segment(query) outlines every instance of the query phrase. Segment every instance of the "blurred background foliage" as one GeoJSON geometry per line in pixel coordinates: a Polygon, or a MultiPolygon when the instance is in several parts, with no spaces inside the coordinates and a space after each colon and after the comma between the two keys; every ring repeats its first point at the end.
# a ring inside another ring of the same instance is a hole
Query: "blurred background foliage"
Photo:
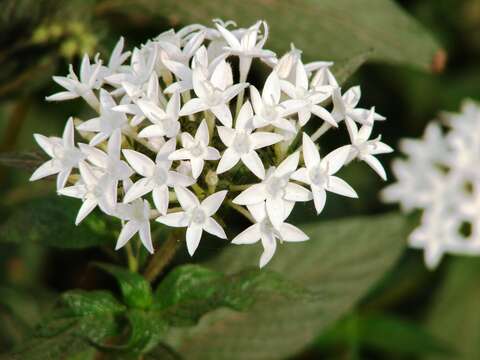
{"type": "MultiPolygon", "coordinates": [[[[241,19],[240,25],[246,25],[258,18],[272,19],[269,45],[277,51],[287,50],[290,42],[303,49],[306,59],[336,60],[339,64],[369,60],[346,84],[362,84],[363,104],[373,104],[389,120],[379,126],[386,142],[396,146],[400,138],[420,135],[428,121],[438,117],[440,110],[455,111],[466,96],[480,100],[480,0],[398,0],[395,5],[385,0],[352,1],[314,0],[295,0],[291,2],[249,0],[228,2],[221,1],[77,0],[3,0],[0,22],[0,148],[2,163],[30,168],[41,155],[35,154],[32,133],[59,134],[69,114],[89,114],[78,102],[51,104],[42,99],[56,90],[50,76],[67,73],[70,61],[76,66],[84,53],[106,55],[121,35],[125,36],[127,47],[132,47],[170,27],[217,17],[241,19]],[[403,8],[430,32],[441,47],[404,14],[389,17],[398,6],[403,8]],[[417,38],[418,46],[407,46],[406,41],[417,38]],[[22,162],[10,154],[24,152],[22,162]],[[358,37],[351,39],[349,34],[358,32],[358,37]]],[[[480,303],[480,259],[447,258],[435,272],[425,271],[420,252],[406,251],[392,271],[340,321],[318,336],[316,341],[296,359],[332,358],[337,359],[480,359],[480,313],[477,308],[480,303]]],[[[72,288],[114,288],[109,278],[92,269],[85,260],[108,260],[122,255],[87,247],[78,251],[40,246],[37,239],[44,238],[53,243],[60,234],[74,243],[77,236],[91,239],[111,237],[110,224],[95,217],[79,228],[74,228],[72,220],[77,205],[61,198],[62,212],[54,215],[63,220],[53,227],[41,215],[44,210],[28,211],[55,191],[51,181],[28,183],[29,170],[0,167],[0,354],[21,342],[54,301],[56,294],[72,288]],[[7,221],[16,225],[7,232],[2,230],[7,221]]],[[[369,168],[354,165],[345,170],[344,177],[361,195],[357,202],[338,197],[329,203],[320,220],[351,216],[382,213],[394,209],[381,204],[377,194],[384,184],[369,174],[369,168]]],[[[298,221],[315,221],[300,210],[295,216],[298,221]]],[[[207,247],[203,250],[207,257],[212,249],[207,247]]]]}

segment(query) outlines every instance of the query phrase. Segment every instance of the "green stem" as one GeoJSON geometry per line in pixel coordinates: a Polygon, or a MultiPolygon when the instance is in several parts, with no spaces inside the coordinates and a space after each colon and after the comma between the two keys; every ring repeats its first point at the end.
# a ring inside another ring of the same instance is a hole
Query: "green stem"
{"type": "Polygon", "coordinates": [[[178,240],[176,232],[172,232],[165,242],[163,242],[159,249],[155,253],[152,257],[144,273],[145,278],[150,282],[153,282],[163,271],[170,263],[173,259],[177,251],[180,247],[182,243],[178,240]]]}
{"type": "Polygon", "coordinates": [[[128,267],[131,272],[138,272],[138,262],[136,257],[134,256],[132,247],[130,242],[128,242],[125,246],[126,251],[127,255],[128,267]]]}

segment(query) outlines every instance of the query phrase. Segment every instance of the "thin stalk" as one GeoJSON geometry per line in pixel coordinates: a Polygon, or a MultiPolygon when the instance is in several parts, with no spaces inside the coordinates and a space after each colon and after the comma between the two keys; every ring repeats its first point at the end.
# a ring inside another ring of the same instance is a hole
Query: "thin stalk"
{"type": "Polygon", "coordinates": [[[253,185],[255,184],[246,184],[244,185],[231,185],[229,186],[229,190],[234,191],[242,191],[247,189],[253,185]]]}
{"type": "Polygon", "coordinates": [[[124,135],[125,135],[135,141],[136,141],[153,152],[156,153],[158,152],[156,148],[147,141],[144,139],[139,137],[138,134],[133,131],[129,129],[127,130],[123,130],[124,135]]]}
{"type": "Polygon", "coordinates": [[[172,232],[165,242],[159,248],[152,257],[144,273],[144,276],[149,282],[153,282],[164,270],[170,263],[173,259],[177,251],[180,247],[182,243],[177,237],[177,233],[172,232]]]}
{"type": "Polygon", "coordinates": [[[311,135],[311,138],[314,143],[316,141],[333,126],[326,122],[324,123],[323,123],[321,127],[316,130],[314,134],[311,135]]]}
{"type": "Polygon", "coordinates": [[[239,205],[235,204],[231,201],[227,201],[227,204],[232,208],[241,214],[254,224],[256,222],[254,218],[252,216],[246,209],[239,205]]]}
{"type": "Polygon", "coordinates": [[[138,272],[138,262],[136,257],[134,256],[132,247],[130,242],[128,242],[125,246],[127,257],[128,267],[131,272],[138,272]]]}

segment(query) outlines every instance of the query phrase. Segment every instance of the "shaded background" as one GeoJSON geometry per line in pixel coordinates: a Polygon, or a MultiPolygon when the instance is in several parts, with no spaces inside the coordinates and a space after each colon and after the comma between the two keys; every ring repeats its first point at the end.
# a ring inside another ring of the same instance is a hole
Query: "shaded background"
{"type": "MultiPolygon", "coordinates": [[[[59,6],[56,1],[8,1],[1,17],[0,58],[0,152],[29,151],[36,148],[32,133],[60,134],[69,115],[88,113],[79,102],[47,103],[42,99],[58,90],[50,78],[53,74],[65,74],[69,62],[78,63],[83,52],[108,54],[120,35],[125,36],[127,47],[132,47],[179,23],[175,16],[164,16],[160,3],[123,1],[121,6],[115,1],[72,1],[59,6]]],[[[321,356],[338,359],[369,358],[414,359],[427,357],[480,359],[480,285],[480,259],[446,259],[435,272],[425,271],[420,253],[408,251],[394,270],[349,314],[313,344],[299,359],[312,359],[321,356]]],[[[348,81],[347,85],[361,84],[363,93],[362,104],[373,104],[388,120],[378,126],[385,142],[396,147],[401,137],[416,137],[422,134],[426,123],[437,116],[440,110],[456,111],[465,97],[480,99],[480,0],[405,0],[397,2],[434,34],[447,54],[448,62],[443,69],[443,55],[436,59],[430,72],[401,66],[372,63],[365,65],[348,81]]],[[[50,305],[54,293],[77,287],[87,288],[112,285],[96,274],[91,274],[84,259],[103,259],[108,256],[96,250],[83,250],[79,252],[53,250],[29,244],[5,245],[0,240],[0,350],[7,349],[17,343],[50,305]],[[12,307],[22,310],[23,318],[19,322],[11,317],[12,307]]],[[[385,185],[366,167],[353,164],[342,175],[361,194],[358,202],[337,197],[329,202],[322,218],[334,218],[354,215],[379,213],[395,209],[379,203],[378,192],[385,185]]],[[[0,223],[7,219],[18,206],[54,193],[54,184],[48,181],[28,183],[29,172],[0,166],[0,223]]],[[[309,53],[324,61],[321,49],[309,49],[309,53]]],[[[301,209],[295,216],[303,219],[309,209],[301,209]]],[[[387,156],[382,159],[387,168],[391,157],[387,156]]],[[[271,38],[278,36],[272,31],[271,38]]]]}

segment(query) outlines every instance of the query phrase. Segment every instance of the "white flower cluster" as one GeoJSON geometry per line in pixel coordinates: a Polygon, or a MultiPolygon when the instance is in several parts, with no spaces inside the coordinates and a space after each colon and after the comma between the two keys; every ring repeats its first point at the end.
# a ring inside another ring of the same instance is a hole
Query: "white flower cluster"
{"type": "Polygon", "coordinates": [[[107,65],[97,56],[92,60],[84,56],[78,77],[71,67],[69,75],[53,79],[66,90],[46,98],[54,102],[82,97],[96,112],[95,117],[86,121],[69,118],[62,138],[35,135],[37,142],[52,159],[36,170],[31,181],[56,174],[58,194],[79,198],[83,201],[75,223],[81,222],[97,205],[104,213],[121,218],[123,226],[116,249],[123,247],[137,232],[147,251],[154,252],[150,231],[150,219],[172,227],[185,227],[188,252],[193,256],[204,231],[221,238],[227,237],[215,214],[223,204],[245,215],[254,223],[232,240],[233,244],[251,244],[261,240],[264,250],[260,263],[261,268],[272,258],[278,241],[297,242],[309,239],[300,229],[285,222],[296,202],[313,200],[318,214],[324,208],[327,191],[350,197],[357,197],[355,191],[334,173],[355,158],[364,161],[385,179],[385,171],[375,155],[392,151],[379,138],[369,140],[375,120],[385,120],[372,109],[359,109],[360,87],[354,87],[343,93],[329,68],[333,63],[325,62],[302,63],[300,51],[294,48],[280,58],[264,47],[268,34],[268,25],[261,20],[248,28],[235,28],[233,23],[215,20],[213,28],[197,25],[188,26],[178,31],[169,30],[130,52],[124,52],[123,38],[118,42],[107,65]],[[314,142],[330,128],[337,128],[343,120],[352,141],[321,158],[314,142]],[[246,82],[254,58],[264,64],[269,73],[261,89],[246,82]],[[301,130],[311,120],[320,126],[311,137],[301,130]],[[74,128],[90,143],[75,145],[74,128]],[[238,64],[238,71],[232,70],[232,63],[238,64]],[[154,210],[147,199],[153,199],[154,210]]]}
{"type": "Polygon", "coordinates": [[[471,255],[480,255],[480,106],[472,101],[465,101],[459,114],[444,114],[446,132],[442,131],[442,126],[437,122],[433,122],[428,125],[422,139],[404,139],[401,143],[401,150],[407,155],[407,159],[396,159],[393,163],[393,171],[398,181],[387,187],[382,194],[386,202],[399,202],[402,208],[406,212],[416,209],[422,210],[421,225],[410,235],[409,242],[411,247],[424,249],[425,262],[428,268],[433,269],[438,265],[444,253],[471,255]]]}

